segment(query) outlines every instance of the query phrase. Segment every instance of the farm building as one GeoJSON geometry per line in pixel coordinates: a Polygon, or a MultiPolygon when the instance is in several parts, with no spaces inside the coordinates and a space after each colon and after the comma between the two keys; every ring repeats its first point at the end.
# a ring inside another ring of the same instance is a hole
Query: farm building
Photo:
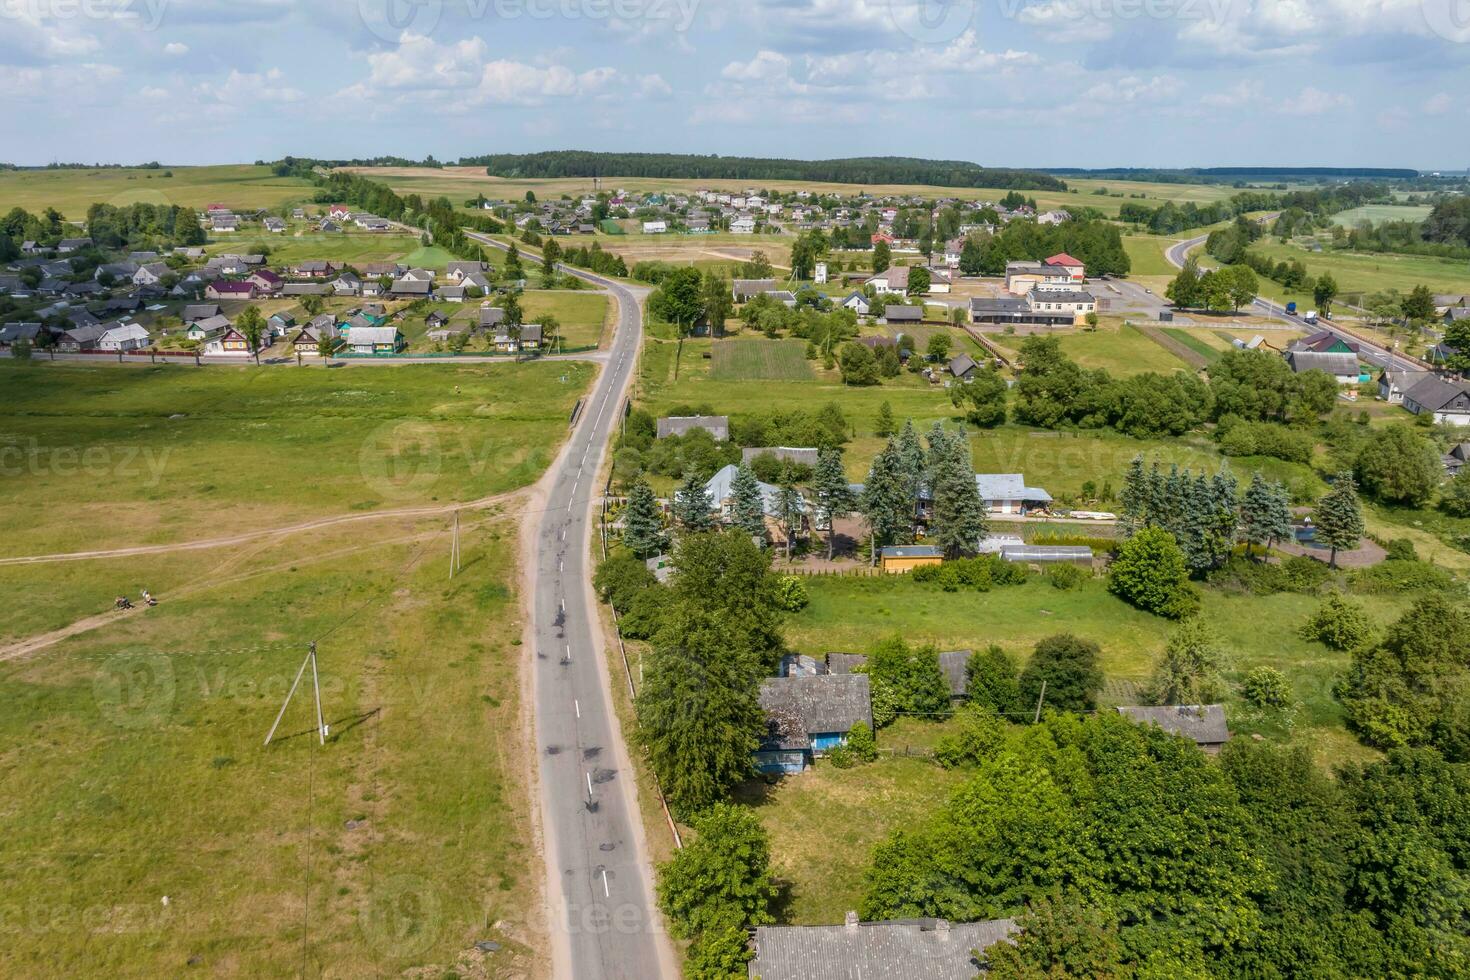
{"type": "Polygon", "coordinates": [[[347,342],[352,353],[360,355],[390,356],[399,352],[404,348],[405,342],[402,334],[396,327],[386,326],[376,327],[354,327],[349,332],[347,342]]]}
{"type": "Polygon", "coordinates": [[[776,287],[776,279],[758,279],[754,280],[734,279],[732,285],[732,291],[733,299],[738,303],[743,303],[776,287]]]}
{"type": "Polygon", "coordinates": [[[748,977],[764,980],[852,980],[856,978],[923,978],[927,980],[970,980],[984,973],[983,952],[992,945],[1007,941],[1021,930],[1012,918],[955,924],[940,919],[914,919],[886,922],[861,923],[856,912],[848,912],[845,925],[821,926],[763,926],[754,930],[754,956],[748,966],[748,977]]]}
{"type": "Polygon", "coordinates": [[[1024,514],[1029,511],[1046,509],[1052,502],[1052,496],[1044,489],[1027,487],[1022,474],[977,474],[976,479],[978,491],[987,510],[997,513],[1010,514],[1024,514]]]}
{"type": "Polygon", "coordinates": [[[938,547],[922,545],[884,547],[881,552],[882,571],[891,574],[908,573],[919,567],[943,564],[943,553],[938,547]]]}
{"type": "Polygon", "coordinates": [[[716,441],[729,441],[729,416],[691,416],[689,417],[672,417],[660,418],[657,423],[657,439],[663,439],[672,436],[681,436],[694,429],[704,429],[710,433],[716,441]]]}
{"type": "Polygon", "coordinates": [[[1136,724],[1153,724],[1172,734],[1190,739],[1211,755],[1217,753],[1230,738],[1223,705],[1216,704],[1200,706],[1119,706],[1116,711],[1136,724]]]}
{"type": "Polygon", "coordinates": [[[1470,383],[1458,381],[1449,381],[1433,376],[1426,378],[1405,393],[1403,403],[1408,410],[1417,415],[1426,414],[1432,415],[1434,422],[1460,426],[1470,425],[1470,383]]]}
{"type": "Polygon", "coordinates": [[[755,755],[756,768],[765,773],[799,773],[812,763],[815,757],[846,743],[848,733],[859,720],[871,728],[872,720],[869,677],[865,674],[824,675],[769,678],[763,681],[759,696],[760,706],[767,716],[767,733],[755,755]]]}
{"type": "Polygon", "coordinates": [[[1292,350],[1287,353],[1286,358],[1293,372],[1300,373],[1311,370],[1320,370],[1332,376],[1341,384],[1357,384],[1361,377],[1361,371],[1356,354],[1343,352],[1320,352],[1309,350],[1292,350]]]}
{"type": "Polygon", "coordinates": [[[1091,567],[1094,560],[1093,551],[1085,546],[1047,546],[1022,544],[1002,546],[998,553],[1004,561],[1022,564],[1073,564],[1084,567],[1091,567]]]}

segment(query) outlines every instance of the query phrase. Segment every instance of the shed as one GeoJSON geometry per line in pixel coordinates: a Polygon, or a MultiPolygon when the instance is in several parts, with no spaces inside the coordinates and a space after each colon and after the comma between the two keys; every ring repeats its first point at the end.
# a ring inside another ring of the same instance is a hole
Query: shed
{"type": "Polygon", "coordinates": [[[748,976],[762,980],[972,980],[984,971],[984,964],[976,955],[999,942],[1007,941],[1021,929],[1012,918],[952,924],[945,920],[917,919],[864,923],[851,911],[844,925],[820,926],[766,926],[755,929],[753,958],[748,965],[748,976]]]}
{"type": "Polygon", "coordinates": [[[695,429],[705,429],[718,441],[729,441],[729,416],[692,416],[690,417],[668,417],[659,419],[657,423],[657,438],[662,439],[672,436],[681,436],[695,429]]]}
{"type": "Polygon", "coordinates": [[[918,567],[943,564],[943,553],[938,547],[924,545],[884,547],[881,552],[882,570],[891,574],[907,573],[918,567]]]}
{"type": "Polygon", "coordinates": [[[1119,706],[1116,711],[1136,724],[1153,724],[1172,734],[1190,739],[1210,754],[1217,753],[1230,737],[1223,704],[1183,706],[1119,706]]]}

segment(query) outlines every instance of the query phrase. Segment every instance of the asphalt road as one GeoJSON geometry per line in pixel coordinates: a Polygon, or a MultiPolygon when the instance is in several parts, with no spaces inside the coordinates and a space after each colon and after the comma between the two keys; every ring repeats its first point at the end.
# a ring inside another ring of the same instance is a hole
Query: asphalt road
{"type": "Polygon", "coordinates": [[[651,865],[645,848],[622,733],[614,715],[590,580],[593,507],[601,494],[598,473],[632,378],[642,337],[642,293],[571,267],[562,268],[609,291],[618,303],[619,320],[606,363],[571,438],[545,483],[546,495],[534,534],[535,587],[531,605],[535,644],[533,669],[536,750],[539,758],[542,819],[548,869],[554,963],[557,976],[637,980],[678,975],[671,948],[661,929],[651,893],[651,865]]]}
{"type": "MultiPolygon", "coordinates": [[[[1390,351],[1339,329],[1328,320],[1322,319],[1312,323],[1297,315],[1289,313],[1279,304],[1264,298],[1257,298],[1252,307],[1260,314],[1311,332],[1326,330],[1343,340],[1358,345],[1360,360],[1376,367],[1386,367],[1394,358],[1390,351]]],[[[1189,252],[1206,242],[1206,235],[1173,244],[1165,253],[1167,261],[1177,268],[1182,268],[1189,252]]],[[[1402,366],[1405,362],[1401,356],[1397,361],[1402,366]]]]}

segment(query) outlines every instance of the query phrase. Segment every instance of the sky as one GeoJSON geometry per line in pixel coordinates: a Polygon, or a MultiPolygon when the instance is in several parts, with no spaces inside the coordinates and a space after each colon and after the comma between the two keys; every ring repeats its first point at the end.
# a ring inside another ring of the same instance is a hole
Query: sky
{"type": "Polygon", "coordinates": [[[990,166],[1042,167],[1327,165],[1465,169],[1470,158],[1470,0],[0,0],[0,161],[30,165],[58,162],[228,163],[293,155],[337,159],[390,155],[451,161],[466,155],[571,148],[816,158],[889,154],[967,160],[990,166]]]}

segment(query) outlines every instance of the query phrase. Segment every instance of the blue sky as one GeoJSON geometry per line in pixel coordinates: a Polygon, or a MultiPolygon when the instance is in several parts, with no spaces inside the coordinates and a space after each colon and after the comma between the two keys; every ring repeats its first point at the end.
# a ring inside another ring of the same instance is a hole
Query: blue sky
{"type": "Polygon", "coordinates": [[[1470,0],[606,0],[0,0],[0,160],[201,163],[273,159],[288,153],[324,157],[459,155],[558,148],[699,152],[804,157],[899,154],[964,159],[997,166],[1359,165],[1466,168],[1470,161],[1470,0]]]}

